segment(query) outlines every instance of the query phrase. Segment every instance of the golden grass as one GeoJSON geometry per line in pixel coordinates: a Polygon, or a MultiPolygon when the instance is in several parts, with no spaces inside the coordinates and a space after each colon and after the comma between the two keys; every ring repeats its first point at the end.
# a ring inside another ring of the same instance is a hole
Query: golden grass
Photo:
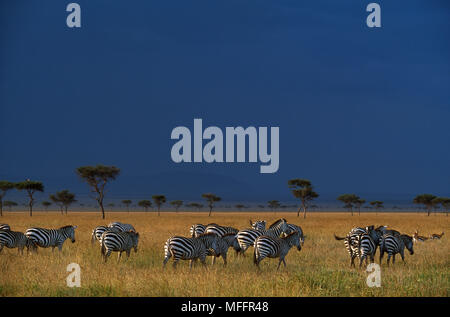
{"type": "Polygon", "coordinates": [[[381,267],[382,288],[369,288],[366,284],[367,272],[363,269],[349,268],[349,258],[342,241],[335,241],[332,234],[345,235],[352,226],[379,225],[385,224],[402,232],[411,234],[417,229],[424,235],[449,231],[449,218],[444,215],[430,215],[411,213],[391,213],[367,214],[351,216],[345,213],[310,213],[305,220],[292,213],[214,213],[210,218],[204,213],[162,213],[160,217],[152,213],[107,213],[107,220],[102,220],[98,212],[69,212],[68,216],[55,213],[36,212],[31,218],[25,213],[5,213],[0,222],[10,224],[13,230],[23,231],[32,226],[55,228],[70,224],[77,225],[75,244],[67,240],[60,254],[56,249],[53,254],[50,249],[39,249],[38,254],[19,256],[16,250],[4,249],[0,257],[0,296],[7,296],[449,296],[449,261],[450,247],[447,234],[439,241],[429,241],[415,245],[415,253],[412,257],[407,253],[405,266],[398,255],[395,266],[387,267],[385,261],[381,267]],[[281,217],[301,226],[307,236],[302,252],[292,248],[286,259],[288,268],[276,272],[277,260],[265,259],[261,264],[262,272],[258,273],[252,262],[252,248],[247,251],[245,258],[237,258],[230,248],[228,265],[225,269],[220,258],[212,268],[208,259],[208,270],[198,265],[189,272],[188,261],[182,261],[175,272],[169,262],[164,272],[162,268],[164,242],[171,235],[188,235],[190,224],[212,222],[247,229],[249,219],[266,219],[269,223],[281,217]],[[140,234],[138,254],[133,251],[129,260],[116,263],[115,252],[106,265],[102,263],[99,244],[90,245],[91,231],[95,226],[107,224],[112,221],[121,221],[133,224],[140,234]],[[66,287],[66,266],[73,261],[81,266],[81,288],[66,287]]]}

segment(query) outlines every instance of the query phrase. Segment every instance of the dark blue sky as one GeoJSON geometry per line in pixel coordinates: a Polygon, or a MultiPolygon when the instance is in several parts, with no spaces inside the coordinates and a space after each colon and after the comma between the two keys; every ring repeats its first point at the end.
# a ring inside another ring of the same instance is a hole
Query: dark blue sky
{"type": "Polygon", "coordinates": [[[226,200],[292,199],[286,180],[299,177],[311,179],[323,200],[334,200],[337,194],[354,192],[370,199],[408,199],[417,193],[428,192],[450,196],[450,6],[447,0],[378,1],[382,10],[382,29],[370,29],[365,25],[367,1],[341,0],[288,1],[240,0],[121,1],[79,0],[82,12],[82,28],[73,30],[66,26],[66,6],[70,1],[0,1],[0,178],[17,181],[29,178],[43,181],[47,187],[45,195],[67,187],[81,196],[88,194],[87,188],[74,173],[75,167],[100,163],[115,165],[122,169],[122,174],[110,188],[109,197],[146,197],[163,192],[170,199],[198,199],[203,192],[215,192],[226,200]],[[170,157],[172,129],[177,126],[192,127],[194,118],[202,118],[204,126],[280,126],[280,168],[277,174],[259,174],[259,164],[174,164],[170,157]]]}

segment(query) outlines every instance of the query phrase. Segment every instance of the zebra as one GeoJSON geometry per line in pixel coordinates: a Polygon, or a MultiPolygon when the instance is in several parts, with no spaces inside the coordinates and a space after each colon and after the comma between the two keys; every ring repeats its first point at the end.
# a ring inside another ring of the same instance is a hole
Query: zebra
{"type": "Polygon", "coordinates": [[[126,232],[131,231],[136,232],[135,228],[130,224],[123,223],[119,222],[113,222],[109,224],[108,227],[112,228],[116,228],[123,232],[126,232]]]}
{"type": "Polygon", "coordinates": [[[300,234],[298,231],[295,231],[282,238],[263,235],[256,238],[254,245],[254,253],[253,260],[255,265],[260,269],[259,264],[265,257],[272,258],[280,258],[277,269],[278,271],[282,261],[285,268],[286,266],[285,258],[292,246],[296,246],[298,251],[301,251],[300,234]]]}
{"type": "Polygon", "coordinates": [[[222,257],[224,262],[224,265],[227,265],[227,257],[228,249],[232,246],[237,252],[240,250],[239,245],[237,241],[235,233],[227,233],[217,239],[217,250],[216,252],[212,249],[211,248],[207,250],[207,256],[212,256],[212,263],[214,266],[216,258],[217,257],[222,257]],[[236,250],[236,246],[238,249],[236,250]]]}
{"type": "Polygon", "coordinates": [[[254,245],[256,238],[260,236],[265,235],[273,237],[279,237],[281,233],[288,233],[290,229],[288,227],[285,219],[282,218],[276,221],[270,226],[268,230],[264,230],[248,229],[241,230],[237,233],[236,237],[240,246],[241,250],[242,255],[249,247],[254,245]]]}
{"type": "Polygon", "coordinates": [[[171,257],[173,257],[173,266],[175,269],[179,260],[190,260],[190,269],[192,269],[193,262],[200,258],[201,263],[206,267],[205,259],[208,254],[208,249],[212,249],[215,254],[219,254],[218,245],[218,238],[216,234],[207,233],[197,236],[199,237],[189,237],[173,236],[166,241],[164,248],[165,257],[163,263],[163,269],[165,268],[166,264],[171,257]]]}
{"type": "Polygon", "coordinates": [[[0,224],[0,230],[11,230],[10,226],[7,224],[0,224]]]}
{"type": "Polygon", "coordinates": [[[7,248],[18,248],[18,253],[22,255],[23,255],[23,250],[26,246],[27,248],[27,253],[32,249],[34,248],[34,243],[25,236],[26,235],[21,232],[17,232],[8,230],[0,230],[0,253],[1,253],[5,245],[7,248]]]}
{"type": "Polygon", "coordinates": [[[133,231],[123,232],[106,231],[102,234],[101,241],[101,253],[105,264],[112,251],[118,252],[118,258],[117,262],[119,262],[122,254],[125,250],[128,259],[130,255],[131,250],[133,247],[136,254],[138,245],[139,237],[139,233],[133,231]]]}
{"type": "Polygon", "coordinates": [[[102,234],[106,231],[121,232],[121,230],[120,229],[116,227],[98,226],[95,228],[94,228],[92,232],[91,243],[92,244],[97,240],[101,245],[101,240],[102,234]]]}
{"type": "Polygon", "coordinates": [[[374,255],[379,244],[380,239],[383,234],[379,227],[375,229],[373,225],[371,225],[364,228],[358,227],[352,228],[346,237],[339,237],[334,234],[335,240],[344,240],[344,245],[350,256],[351,260],[350,266],[355,266],[354,259],[361,256],[360,252],[359,241],[360,235],[367,234],[371,237],[375,245],[375,250],[372,251],[374,255]]]}
{"type": "Polygon", "coordinates": [[[195,224],[190,227],[190,233],[191,237],[196,237],[200,235],[205,233],[206,227],[205,225],[201,224],[195,224]]]}
{"type": "MultiPolygon", "coordinates": [[[[305,237],[303,233],[303,231],[301,227],[293,224],[289,224],[289,222],[287,225],[289,229],[290,234],[291,233],[295,231],[299,232],[300,236],[300,242],[302,246],[304,245],[304,241],[305,237]]],[[[287,236],[288,234],[285,233],[281,235],[283,236],[287,236]]]]}
{"type": "Polygon", "coordinates": [[[35,247],[35,251],[37,251],[37,246],[44,248],[52,247],[53,252],[55,247],[58,247],[59,251],[62,251],[62,246],[66,239],[71,239],[72,243],[76,242],[75,241],[75,229],[78,227],[69,225],[56,229],[32,228],[27,229],[25,233],[26,237],[32,241],[35,247]]]}
{"type": "Polygon", "coordinates": [[[205,233],[211,233],[215,234],[219,237],[221,237],[226,234],[232,233],[232,234],[236,235],[239,230],[235,228],[231,227],[228,227],[215,224],[209,224],[206,228],[204,232],[205,233]]]}
{"type": "Polygon", "coordinates": [[[401,256],[404,263],[406,263],[404,259],[404,252],[405,246],[409,251],[412,256],[414,254],[413,245],[413,239],[411,236],[403,234],[401,235],[396,235],[388,233],[389,234],[385,234],[381,237],[380,246],[380,264],[382,263],[382,259],[385,252],[389,253],[388,254],[387,264],[389,267],[389,262],[392,255],[394,265],[395,261],[395,254],[400,253],[401,256]]]}
{"type": "Polygon", "coordinates": [[[253,229],[260,230],[265,230],[266,228],[266,221],[264,220],[258,220],[254,222],[250,219],[249,221],[250,225],[253,229]]]}
{"type": "Polygon", "coordinates": [[[373,261],[374,263],[374,258],[375,254],[378,244],[377,244],[369,233],[363,233],[358,236],[358,253],[360,260],[360,268],[365,258],[366,262],[366,266],[367,264],[367,258],[369,257],[372,263],[373,261]]]}

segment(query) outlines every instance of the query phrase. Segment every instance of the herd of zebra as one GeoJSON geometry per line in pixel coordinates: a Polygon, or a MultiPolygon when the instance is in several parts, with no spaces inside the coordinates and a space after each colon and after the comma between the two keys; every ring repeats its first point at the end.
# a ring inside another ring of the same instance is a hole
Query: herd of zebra
{"type": "Polygon", "coordinates": [[[254,222],[250,220],[250,224],[251,228],[240,230],[232,227],[219,225],[215,223],[211,223],[206,225],[200,224],[195,224],[190,227],[190,237],[178,236],[172,236],[166,242],[164,248],[164,253],[163,268],[171,257],[173,260],[173,267],[176,267],[179,260],[190,260],[190,267],[192,268],[193,263],[199,259],[203,265],[207,265],[205,261],[207,256],[212,256],[213,265],[217,257],[222,257],[225,265],[227,264],[227,253],[229,248],[233,248],[237,255],[243,255],[250,246],[254,246],[254,253],[253,258],[255,265],[259,267],[259,263],[265,258],[279,258],[278,270],[282,261],[286,267],[285,257],[294,245],[300,251],[305,237],[302,230],[299,226],[287,223],[286,219],[282,218],[276,221],[266,229],[266,221],[260,220],[254,222]]]}
{"type": "MultiPolygon", "coordinates": [[[[299,252],[305,240],[305,236],[301,227],[287,222],[285,218],[280,218],[266,229],[266,221],[260,220],[254,222],[250,219],[250,228],[239,230],[235,228],[211,223],[206,225],[200,224],[195,224],[190,227],[190,236],[172,236],[165,242],[163,268],[172,257],[175,268],[179,260],[190,260],[190,268],[199,259],[204,266],[207,256],[212,256],[213,265],[217,257],[222,257],[225,266],[227,262],[228,249],[233,248],[237,255],[244,255],[247,249],[253,245],[253,262],[259,269],[259,263],[265,258],[279,258],[277,270],[282,262],[286,268],[285,258],[292,247],[296,247],[299,252]]],[[[395,264],[395,255],[399,253],[404,261],[404,249],[409,250],[410,254],[414,254],[413,243],[432,239],[440,239],[444,233],[438,234],[432,234],[429,238],[419,235],[417,231],[411,236],[383,226],[375,227],[371,225],[364,228],[360,227],[353,228],[345,237],[334,236],[336,240],[343,240],[351,259],[351,266],[355,266],[354,259],[359,258],[361,267],[364,260],[374,262],[375,254],[379,246],[380,252],[380,265],[384,254],[388,254],[387,262],[388,266],[391,258],[395,264]]],[[[11,230],[10,226],[6,224],[0,224],[0,253],[6,245],[6,248],[18,248],[19,253],[23,254],[23,248],[37,252],[38,247],[45,248],[51,247],[53,251],[56,246],[61,251],[64,242],[69,239],[74,243],[76,226],[68,225],[58,229],[32,228],[27,229],[24,233],[11,230]]],[[[132,249],[137,250],[139,239],[139,234],[132,225],[119,222],[113,222],[106,226],[99,226],[93,229],[91,242],[99,241],[101,248],[101,254],[105,263],[112,252],[118,252],[118,262],[122,254],[126,252],[128,258],[132,249]]]]}
{"type": "MultiPolygon", "coordinates": [[[[403,234],[396,230],[391,229],[387,229],[387,226],[380,226],[375,228],[374,224],[366,227],[365,228],[359,227],[352,228],[345,237],[334,236],[336,240],[344,240],[345,247],[349,253],[351,261],[350,266],[355,266],[354,260],[359,257],[360,261],[360,268],[364,260],[367,265],[369,257],[372,263],[374,260],[375,254],[379,246],[380,251],[379,262],[381,264],[384,253],[388,253],[387,262],[388,267],[392,256],[392,263],[395,264],[395,255],[399,253],[404,263],[405,262],[404,255],[405,247],[412,255],[414,254],[413,245],[416,242],[422,242],[428,239],[428,238],[419,235],[417,229],[413,236],[403,234]]],[[[444,235],[443,231],[441,234],[434,234],[430,235],[430,239],[439,239],[444,235]]]]}

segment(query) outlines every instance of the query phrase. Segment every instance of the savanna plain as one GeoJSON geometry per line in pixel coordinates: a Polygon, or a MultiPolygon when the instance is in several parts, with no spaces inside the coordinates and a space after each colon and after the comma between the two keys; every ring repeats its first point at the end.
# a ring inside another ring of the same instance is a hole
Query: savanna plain
{"type": "MultiPolygon", "coordinates": [[[[386,266],[386,255],[381,266],[381,287],[368,287],[366,281],[369,274],[364,268],[351,268],[349,256],[342,241],[335,241],[333,234],[344,236],[353,226],[386,225],[403,233],[412,235],[418,228],[419,234],[427,236],[432,233],[448,232],[450,218],[442,214],[428,216],[423,213],[364,213],[352,216],[348,213],[312,212],[304,219],[294,213],[252,212],[214,212],[209,218],[207,213],[170,212],[158,214],[149,212],[110,212],[102,219],[98,212],[69,212],[67,216],[54,212],[35,212],[31,218],[26,212],[5,212],[0,222],[9,224],[14,231],[24,231],[30,227],[58,228],[65,225],[77,225],[75,244],[66,239],[62,252],[39,248],[38,253],[19,255],[16,249],[4,249],[0,255],[0,296],[214,296],[295,296],[427,296],[448,297],[450,287],[450,245],[447,233],[439,240],[427,241],[414,244],[414,256],[405,251],[406,265],[397,254],[395,265],[386,266]],[[228,253],[228,265],[224,267],[222,259],[218,259],[212,267],[208,256],[206,269],[199,263],[190,270],[188,261],[180,261],[175,271],[170,261],[164,271],[162,267],[165,240],[173,235],[189,236],[189,227],[195,223],[216,223],[241,229],[249,228],[249,220],[265,220],[269,224],[280,218],[301,226],[306,236],[302,251],[292,248],[286,258],[287,267],[277,271],[278,259],[263,259],[260,273],[252,262],[253,248],[247,250],[245,257],[237,257],[231,248],[228,253]],[[118,264],[115,252],[107,262],[103,264],[98,241],[91,245],[91,232],[94,227],[107,224],[114,221],[119,221],[132,224],[140,234],[138,253],[132,252],[129,260],[124,253],[118,264]],[[69,263],[78,263],[81,268],[81,287],[68,287],[65,280],[70,273],[66,269],[69,263]]],[[[374,261],[379,261],[378,250],[374,261]]]]}

